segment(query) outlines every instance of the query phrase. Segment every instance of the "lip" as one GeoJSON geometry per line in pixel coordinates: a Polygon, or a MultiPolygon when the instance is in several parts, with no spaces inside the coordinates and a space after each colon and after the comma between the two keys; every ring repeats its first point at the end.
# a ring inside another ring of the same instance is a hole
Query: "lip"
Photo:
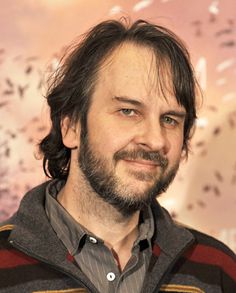
{"type": "Polygon", "coordinates": [[[154,161],[142,160],[131,160],[125,159],[124,161],[130,165],[134,166],[135,167],[142,168],[151,169],[155,168],[159,166],[159,164],[152,162],[154,161]]]}

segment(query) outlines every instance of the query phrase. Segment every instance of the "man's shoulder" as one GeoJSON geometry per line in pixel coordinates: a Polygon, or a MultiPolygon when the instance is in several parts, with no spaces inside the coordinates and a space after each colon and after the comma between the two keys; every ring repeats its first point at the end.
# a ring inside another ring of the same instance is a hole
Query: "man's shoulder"
{"type": "Polygon", "coordinates": [[[47,181],[43,183],[34,187],[30,190],[23,196],[18,209],[11,217],[7,219],[2,222],[0,222],[0,239],[7,239],[12,230],[14,230],[14,229],[18,215],[24,207],[26,205],[27,208],[28,204],[28,203],[32,203],[33,207],[34,206],[34,202],[32,202],[32,198],[34,198],[36,200],[40,198],[42,199],[44,198],[46,186],[48,185],[50,181],[47,181]]]}
{"type": "Polygon", "coordinates": [[[49,181],[46,181],[40,184],[35,186],[28,191],[26,193],[23,197],[22,199],[23,199],[28,196],[31,195],[40,194],[40,193],[44,194],[47,186],[51,183],[49,182],[53,182],[51,180],[47,180],[49,181]]]}
{"type": "Polygon", "coordinates": [[[207,250],[209,255],[209,253],[218,253],[218,257],[220,253],[228,255],[236,260],[236,256],[234,252],[225,244],[221,241],[210,235],[195,229],[191,227],[186,226],[177,222],[174,223],[178,226],[180,226],[188,230],[194,237],[195,241],[193,247],[193,249],[197,249],[200,253],[200,250],[202,253],[207,250]]]}
{"type": "Polygon", "coordinates": [[[169,227],[179,228],[177,229],[177,233],[173,234],[178,237],[182,230],[182,232],[188,232],[188,235],[191,235],[194,240],[192,246],[190,246],[190,249],[196,250],[199,252],[203,252],[204,249],[209,251],[209,253],[215,251],[219,251],[220,254],[221,252],[230,256],[230,257],[235,259],[235,254],[229,247],[219,240],[210,235],[195,229],[192,227],[186,225],[177,221],[172,218],[167,210],[158,204],[156,201],[153,207],[155,209],[153,210],[156,214],[156,218],[160,217],[161,214],[164,219],[166,223],[167,222],[169,227]]]}
{"type": "Polygon", "coordinates": [[[189,228],[189,227],[185,229],[187,229],[193,234],[196,241],[195,242],[195,246],[207,249],[210,253],[210,250],[212,253],[215,252],[215,254],[218,250],[218,253],[228,254],[230,256],[234,258],[236,257],[234,252],[226,245],[221,241],[210,235],[202,232],[192,228],[189,228]]]}
{"type": "Polygon", "coordinates": [[[195,264],[202,267],[202,266],[207,267],[212,269],[217,267],[223,274],[229,275],[232,279],[236,280],[236,255],[229,247],[219,240],[209,235],[189,227],[184,227],[191,232],[195,240],[192,246],[189,247],[185,252],[183,256],[188,263],[195,264]]]}

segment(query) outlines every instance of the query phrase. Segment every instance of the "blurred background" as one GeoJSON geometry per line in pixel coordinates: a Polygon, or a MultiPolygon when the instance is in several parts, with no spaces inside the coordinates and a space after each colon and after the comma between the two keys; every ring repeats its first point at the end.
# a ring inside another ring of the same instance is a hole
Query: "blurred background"
{"type": "Polygon", "coordinates": [[[42,170],[42,161],[35,159],[36,145],[49,128],[46,103],[44,98],[47,86],[45,82],[49,72],[56,69],[61,55],[69,44],[92,26],[103,20],[111,18],[118,19],[122,16],[130,17],[131,21],[140,18],[168,27],[183,39],[189,50],[204,97],[198,116],[196,132],[192,142],[192,150],[187,161],[183,162],[175,181],[166,193],[159,200],[170,212],[174,218],[178,221],[212,235],[223,241],[236,252],[236,4],[235,0],[106,0],[9,0],[0,2],[0,33],[1,37],[0,54],[0,221],[4,220],[15,212],[24,193],[32,187],[46,180],[42,170]]]}

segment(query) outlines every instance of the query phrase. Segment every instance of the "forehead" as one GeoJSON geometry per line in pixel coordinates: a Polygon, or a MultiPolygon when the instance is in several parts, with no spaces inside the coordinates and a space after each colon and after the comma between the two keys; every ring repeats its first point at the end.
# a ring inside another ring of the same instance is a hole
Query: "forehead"
{"type": "Polygon", "coordinates": [[[163,95],[169,96],[173,93],[172,77],[170,73],[170,67],[167,61],[163,58],[159,60],[152,48],[138,45],[131,43],[124,43],[113,51],[111,55],[105,60],[99,70],[97,84],[108,87],[108,89],[113,90],[120,94],[124,91],[126,95],[139,96],[154,95],[158,94],[159,96],[163,95]]]}

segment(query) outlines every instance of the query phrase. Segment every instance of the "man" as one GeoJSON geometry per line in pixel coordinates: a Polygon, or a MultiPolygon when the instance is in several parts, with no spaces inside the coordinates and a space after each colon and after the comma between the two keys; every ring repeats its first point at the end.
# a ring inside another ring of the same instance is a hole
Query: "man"
{"type": "Polygon", "coordinates": [[[233,252],[215,239],[174,223],[168,214],[155,200],[156,196],[165,191],[177,172],[180,161],[188,154],[188,145],[196,116],[196,82],[186,49],[174,34],[166,29],[140,20],[129,26],[119,21],[107,21],[99,24],[89,31],[82,41],[65,60],[49,90],[47,99],[50,109],[52,125],[50,133],[40,142],[40,149],[44,156],[44,169],[47,175],[53,179],[31,190],[23,199],[16,215],[1,226],[0,277],[0,292],[166,292],[236,292],[236,266],[233,252]]]}

